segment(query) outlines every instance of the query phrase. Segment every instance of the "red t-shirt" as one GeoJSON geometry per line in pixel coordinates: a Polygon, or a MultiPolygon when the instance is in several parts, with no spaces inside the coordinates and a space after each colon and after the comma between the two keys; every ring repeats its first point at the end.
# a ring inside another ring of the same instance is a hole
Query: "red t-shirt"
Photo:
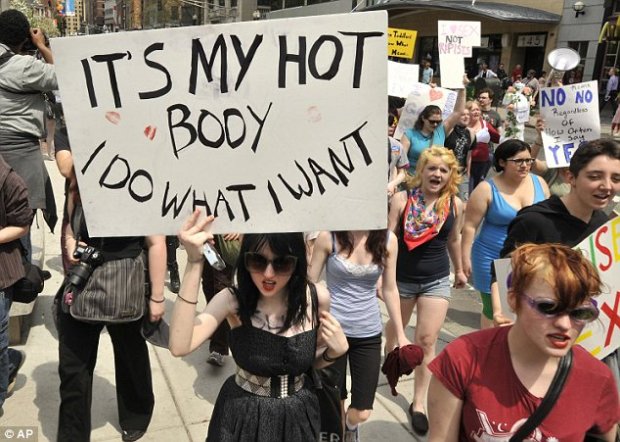
{"type": "MultiPolygon", "coordinates": [[[[463,401],[462,417],[459,436],[459,441],[507,441],[535,410],[542,400],[532,395],[522,384],[514,371],[510,358],[507,337],[510,326],[484,330],[465,335],[450,343],[429,366],[432,372],[453,395],[463,401]]],[[[611,371],[579,346],[574,346],[573,351],[573,364],[561,394],[552,410],[528,440],[535,442],[582,442],[587,431],[597,434],[607,433],[620,419],[620,409],[616,384],[611,371]]]]}

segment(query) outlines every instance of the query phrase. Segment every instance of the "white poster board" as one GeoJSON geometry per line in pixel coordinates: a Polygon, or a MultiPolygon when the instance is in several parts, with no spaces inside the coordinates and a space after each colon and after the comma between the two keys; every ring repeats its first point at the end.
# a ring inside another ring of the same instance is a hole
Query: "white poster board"
{"type": "Polygon", "coordinates": [[[587,141],[600,138],[600,127],[598,93],[598,86],[596,81],[591,81],[558,87],[545,88],[541,89],[540,98],[540,112],[545,121],[545,131],[542,135],[546,162],[549,168],[568,167],[572,155],[582,141],[587,141]]]}
{"type": "Polygon", "coordinates": [[[432,87],[423,83],[415,83],[411,92],[407,98],[406,102],[402,110],[394,136],[397,140],[401,138],[406,129],[412,128],[419,115],[427,105],[436,105],[442,109],[442,118],[445,119],[453,112],[456,102],[458,94],[454,91],[448,89],[437,87],[432,87]]]}
{"type": "Polygon", "coordinates": [[[407,98],[411,92],[414,84],[419,82],[419,65],[403,63],[388,60],[388,95],[405,98],[407,98]]]}
{"type": "Polygon", "coordinates": [[[463,76],[465,75],[464,58],[470,58],[472,55],[472,47],[481,45],[481,22],[471,21],[446,21],[440,20],[438,23],[438,49],[440,61],[440,65],[441,83],[442,87],[455,88],[463,89],[463,76]]]}
{"type": "Polygon", "coordinates": [[[379,12],[248,22],[54,39],[52,45],[85,214],[91,236],[174,234],[193,208],[217,215],[214,232],[263,232],[377,229],[386,227],[386,161],[387,67],[385,61],[387,13],[379,12]]]}
{"type": "MultiPolygon", "coordinates": [[[[609,221],[598,229],[576,247],[596,268],[603,283],[603,293],[595,299],[600,312],[599,318],[586,326],[576,341],[598,359],[602,359],[620,347],[620,216],[609,221]]],[[[506,279],[510,271],[510,259],[494,260],[502,307],[502,311],[505,316],[514,319],[514,315],[510,311],[506,301],[506,279]]]]}

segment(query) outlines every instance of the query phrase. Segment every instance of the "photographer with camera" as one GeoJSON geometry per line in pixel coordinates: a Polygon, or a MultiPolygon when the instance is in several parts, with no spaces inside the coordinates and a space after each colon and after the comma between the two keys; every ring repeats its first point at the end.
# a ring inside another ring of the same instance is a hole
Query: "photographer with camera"
{"type": "MultiPolygon", "coordinates": [[[[48,222],[52,231],[55,224],[55,206],[48,174],[44,165],[39,143],[45,132],[44,124],[45,104],[43,92],[58,89],[51,50],[45,45],[45,34],[39,29],[31,29],[28,20],[24,14],[16,10],[8,10],[0,13],[0,154],[4,159],[25,182],[28,190],[28,202],[32,210],[40,209],[49,211],[48,222]],[[44,61],[38,59],[28,54],[31,49],[38,51],[44,61]]],[[[22,239],[27,259],[31,258],[30,234],[26,234],[22,239]]]]}
{"type": "MultiPolygon", "coordinates": [[[[75,319],[73,310],[78,296],[84,295],[88,284],[104,266],[131,259],[139,260],[146,253],[147,259],[148,277],[145,281],[150,288],[143,286],[133,289],[148,297],[146,290],[150,290],[147,315],[150,322],[158,322],[164,314],[164,281],[166,269],[166,249],[164,236],[101,238],[91,238],[83,218],[73,164],[64,126],[59,131],[55,139],[57,149],[56,160],[60,171],[67,179],[65,213],[63,223],[63,262],[68,270],[66,280],[70,290],[61,291],[56,299],[58,324],[60,392],[61,400],[57,441],[90,441],[92,389],[93,374],[96,362],[100,332],[105,325],[111,338],[114,351],[116,388],[119,418],[123,441],[136,441],[144,435],[151,420],[154,404],[154,398],[149,357],[146,343],[140,332],[143,320],[139,319],[128,322],[94,322],[75,319]]],[[[110,274],[114,289],[104,294],[107,299],[115,299],[117,292],[134,286],[133,278],[125,272],[105,271],[110,274]]]]}

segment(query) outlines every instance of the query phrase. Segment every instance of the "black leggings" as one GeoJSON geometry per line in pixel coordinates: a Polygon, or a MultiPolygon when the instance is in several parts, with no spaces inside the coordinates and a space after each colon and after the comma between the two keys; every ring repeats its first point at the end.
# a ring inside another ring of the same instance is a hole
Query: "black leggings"
{"type": "Polygon", "coordinates": [[[338,385],[340,389],[341,399],[346,400],[348,393],[346,386],[346,379],[347,359],[350,363],[351,381],[351,407],[360,410],[372,410],[376,391],[378,383],[378,378],[381,360],[381,334],[375,336],[364,338],[357,338],[347,337],[349,348],[348,352],[337,360],[334,364],[334,367],[339,373],[338,385]]]}

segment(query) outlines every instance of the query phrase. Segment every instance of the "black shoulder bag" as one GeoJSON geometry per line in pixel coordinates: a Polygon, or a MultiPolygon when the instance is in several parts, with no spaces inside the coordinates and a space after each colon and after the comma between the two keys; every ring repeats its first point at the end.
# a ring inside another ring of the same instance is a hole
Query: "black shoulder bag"
{"type": "Polygon", "coordinates": [[[509,442],[521,442],[536,429],[549,413],[556,402],[568,376],[572,363],[572,348],[560,361],[557,370],[546,394],[540,404],[534,412],[509,440],[509,442]]]}

